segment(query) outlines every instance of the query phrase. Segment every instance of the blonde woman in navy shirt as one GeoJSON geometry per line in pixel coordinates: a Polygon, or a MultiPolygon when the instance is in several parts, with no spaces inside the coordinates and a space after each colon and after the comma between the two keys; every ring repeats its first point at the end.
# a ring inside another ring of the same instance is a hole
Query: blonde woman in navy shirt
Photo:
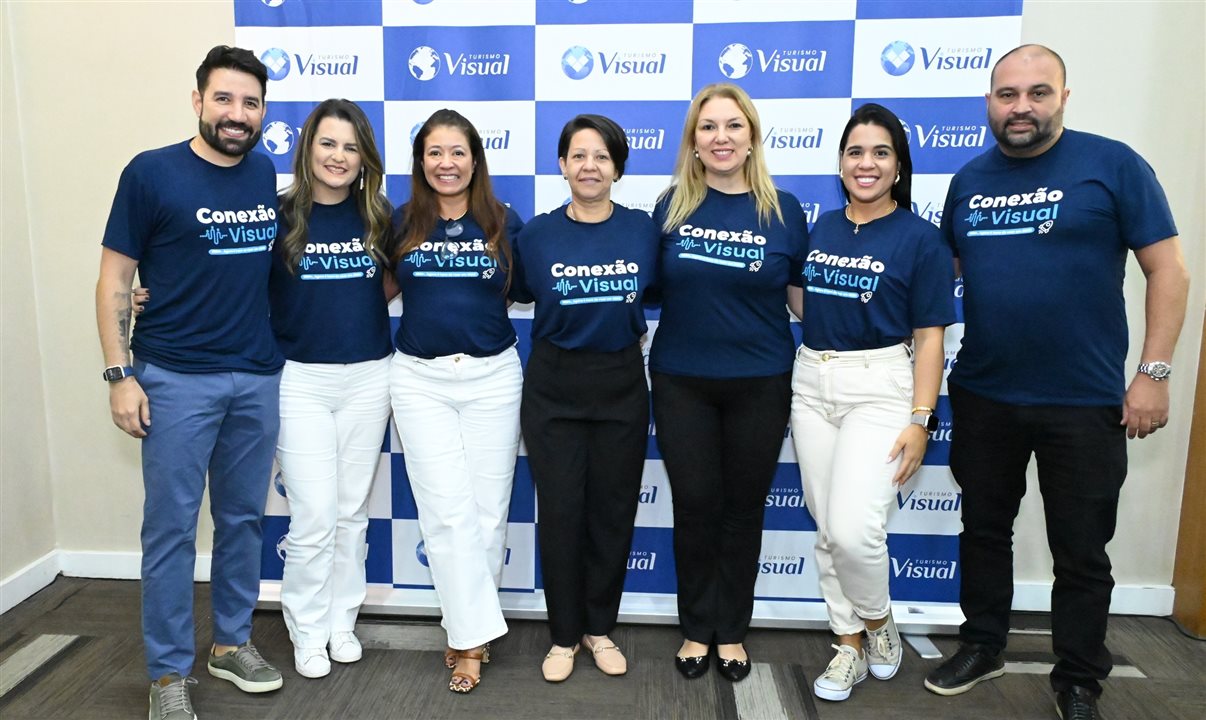
{"type": "Polygon", "coordinates": [[[653,216],[662,234],[659,285],[664,304],[649,358],[658,442],[672,488],[679,619],[684,637],[675,665],[686,678],[700,677],[708,668],[711,647],[715,644],[721,676],[736,682],[750,674],[750,662],[743,643],[752,615],[765,504],[788,423],[793,345],[786,302],[788,284],[799,282],[799,267],[806,250],[807,228],[799,200],[775,187],[766,167],[759,117],[748,95],[737,85],[724,83],[705,86],[690,104],[671,188],[659,200],[653,216]]]}
{"type": "Polygon", "coordinates": [[[377,469],[389,410],[389,323],[383,287],[384,246],[389,236],[390,208],[382,193],[383,167],[368,119],[356,103],[333,98],[318,105],[303,125],[295,158],[293,184],[280,199],[281,239],[277,242],[269,285],[272,328],[287,362],[282,374],[280,402],[281,428],[276,452],[291,512],[281,591],[282,612],[294,646],[296,672],[305,677],[323,677],[330,672],[330,661],[356,662],[362,649],[353,631],[366,590],[365,566],[369,492],[377,469]]]}
{"type": "Polygon", "coordinates": [[[522,224],[517,215],[494,197],[480,134],[464,116],[445,108],[434,113],[417,132],[413,145],[411,199],[395,213],[392,259],[403,305],[390,374],[392,405],[434,585],[439,596],[448,646],[444,663],[454,670],[448,686],[453,692],[470,693],[481,679],[481,664],[490,660],[488,642],[508,632],[497,598],[503,567],[507,518],[519,437],[519,412],[522,372],[515,346],[517,339],[507,312],[514,240],[522,224]]]}
{"type": "Polygon", "coordinates": [[[580,647],[590,652],[597,667],[607,675],[624,675],[628,665],[620,648],[608,637],[615,626],[623,588],[647,445],[649,399],[640,340],[647,330],[641,299],[655,276],[659,233],[647,214],[611,201],[611,185],[622,177],[629,149],[624,131],[610,119],[597,115],[578,115],[563,127],[558,146],[559,165],[571,191],[571,203],[531,220],[518,235],[515,299],[535,303],[531,353],[526,370],[521,416],[529,464],[536,485],[540,511],[538,524],[544,593],[553,645],[542,664],[543,678],[554,683],[568,678],[580,647]]]}
{"type": "Polygon", "coordinates": [[[883,681],[895,676],[902,658],[900,638],[891,614],[886,523],[896,492],[920,467],[930,432],[936,428],[935,407],[942,376],[944,327],[954,321],[952,254],[933,225],[912,213],[910,195],[912,167],[907,138],[897,117],[881,105],[860,106],[848,123],[840,141],[840,178],[848,206],[821,216],[812,231],[802,276],[803,290],[791,293],[792,311],[802,318],[803,340],[794,367],[791,421],[807,505],[817,524],[815,558],[831,629],[838,638],[835,657],[814,683],[814,693],[824,700],[843,701],[868,674],[883,681]]]}

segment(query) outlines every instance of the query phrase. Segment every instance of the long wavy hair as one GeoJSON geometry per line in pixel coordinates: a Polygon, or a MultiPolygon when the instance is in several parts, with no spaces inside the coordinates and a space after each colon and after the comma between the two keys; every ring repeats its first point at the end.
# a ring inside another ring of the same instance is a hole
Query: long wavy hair
{"type": "MultiPolygon", "coordinates": [[[[911,210],[911,182],[913,171],[908,136],[905,132],[901,120],[889,109],[879,104],[867,103],[855,110],[844,129],[839,146],[839,165],[846,149],[849,135],[857,125],[874,125],[882,128],[889,134],[899,167],[899,180],[891,188],[891,198],[897,202],[899,207],[911,210]]],[[[845,184],[839,180],[839,184],[844,197],[849,202],[850,196],[845,184]]]]}
{"type": "Polygon", "coordinates": [[[434,230],[440,218],[438,196],[427,182],[424,167],[424,158],[427,138],[436,127],[451,127],[463,133],[468,140],[473,169],[468,189],[468,210],[483,232],[487,253],[508,276],[512,261],[512,250],[505,233],[506,208],[493,194],[483,143],[473,124],[458,112],[450,109],[441,109],[432,114],[415,135],[412,150],[411,198],[405,207],[402,224],[394,229],[392,262],[396,262],[423,243],[434,230]]]}
{"type": "Polygon", "coordinates": [[[713,83],[702,88],[693,99],[686,118],[671,184],[660,196],[670,198],[663,230],[669,232],[678,226],[702,204],[707,192],[706,169],[696,153],[695,134],[703,105],[714,98],[727,98],[733,100],[745,116],[750,130],[751,151],[743,167],[744,177],[754,196],[760,224],[769,225],[772,214],[780,223],[784,222],[776,188],[767,168],[760,120],[756,109],[748,94],[740,87],[731,83],[713,83]]]}
{"type": "Polygon", "coordinates": [[[314,174],[312,168],[313,144],[319,125],[324,118],[332,117],[349,122],[353,127],[361,162],[363,188],[359,180],[353,180],[350,190],[365,226],[363,244],[372,257],[379,262],[386,260],[385,246],[388,241],[391,209],[388,201],[382,193],[383,181],[383,166],[370,122],[358,104],[344,99],[328,99],[317,106],[304,123],[295,153],[293,184],[280,197],[280,213],[289,230],[282,240],[282,257],[287,268],[295,273],[309,238],[308,224],[313,205],[314,174]]]}

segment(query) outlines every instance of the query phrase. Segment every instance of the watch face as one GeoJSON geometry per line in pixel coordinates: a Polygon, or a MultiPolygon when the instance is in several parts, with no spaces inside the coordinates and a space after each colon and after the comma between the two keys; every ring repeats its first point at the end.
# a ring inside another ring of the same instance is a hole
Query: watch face
{"type": "Polygon", "coordinates": [[[1171,372],[1171,367],[1169,364],[1162,362],[1154,362],[1149,365],[1149,369],[1150,375],[1154,378],[1167,378],[1171,372]]]}
{"type": "Polygon", "coordinates": [[[935,414],[931,414],[928,419],[926,426],[927,431],[931,433],[936,432],[939,428],[939,420],[935,414]]]}
{"type": "Polygon", "coordinates": [[[108,382],[115,382],[122,379],[127,376],[124,367],[117,366],[106,368],[103,372],[103,379],[108,382]]]}

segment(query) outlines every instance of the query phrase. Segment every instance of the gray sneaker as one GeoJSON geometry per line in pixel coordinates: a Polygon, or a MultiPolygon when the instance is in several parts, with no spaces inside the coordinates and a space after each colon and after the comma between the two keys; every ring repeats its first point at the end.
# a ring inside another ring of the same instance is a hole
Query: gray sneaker
{"type": "Polygon", "coordinates": [[[236,651],[217,656],[210,654],[208,662],[208,671],[212,676],[230,681],[243,691],[249,693],[260,693],[279,689],[283,683],[282,676],[276,668],[263,659],[256,648],[249,641],[238,647],[236,651]]]}
{"type": "Polygon", "coordinates": [[[880,629],[873,631],[868,629],[866,653],[869,671],[872,676],[880,680],[888,680],[896,674],[902,661],[902,648],[900,635],[890,613],[887,621],[880,629]]]}
{"type": "Polygon", "coordinates": [[[178,674],[172,673],[150,684],[148,720],[196,720],[189,693],[189,686],[197,684],[197,680],[191,676],[183,678],[178,674]]]}
{"type": "Polygon", "coordinates": [[[846,700],[850,696],[852,687],[866,679],[868,672],[865,653],[860,653],[855,648],[845,645],[832,645],[837,652],[824,672],[814,683],[814,694],[821,699],[837,702],[846,700]]]}

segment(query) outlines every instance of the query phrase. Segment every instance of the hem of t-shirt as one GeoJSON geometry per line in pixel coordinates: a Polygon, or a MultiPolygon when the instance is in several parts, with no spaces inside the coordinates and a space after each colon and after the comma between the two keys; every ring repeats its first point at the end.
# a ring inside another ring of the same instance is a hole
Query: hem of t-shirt
{"type": "Polygon", "coordinates": [[[613,354],[622,352],[631,349],[633,345],[639,345],[641,340],[639,336],[631,341],[616,347],[610,347],[576,346],[572,347],[564,345],[558,342],[550,336],[542,336],[538,337],[532,334],[531,339],[533,344],[540,342],[544,342],[554,346],[560,350],[568,352],[576,352],[606,354],[613,354]]]}
{"type": "Polygon", "coordinates": [[[1175,226],[1167,234],[1159,233],[1154,233],[1156,236],[1133,245],[1128,245],[1129,249],[1133,251],[1140,250],[1168,239],[1179,236],[1175,226]]]}
{"type": "Polygon", "coordinates": [[[662,367],[650,363],[649,370],[660,374],[666,375],[704,379],[751,379],[770,378],[791,373],[793,368],[790,363],[782,369],[777,371],[773,369],[769,371],[760,370],[750,373],[728,373],[722,374],[702,372],[697,370],[662,367]]]}
{"type": "Polygon", "coordinates": [[[428,354],[422,351],[413,351],[409,349],[403,348],[395,344],[395,349],[402,354],[421,359],[429,360],[456,355],[464,355],[477,358],[485,358],[497,356],[517,345],[517,337],[513,337],[508,343],[496,349],[480,349],[456,350],[436,355],[428,354]]]}
{"type": "Polygon", "coordinates": [[[136,360],[143,363],[150,364],[169,371],[184,374],[202,374],[224,372],[237,372],[258,375],[271,375],[279,373],[284,365],[284,356],[279,356],[279,362],[253,365],[241,364],[184,364],[149,354],[145,351],[135,354],[136,360]]]}
{"type": "Polygon", "coordinates": [[[1008,393],[996,392],[991,386],[987,388],[978,387],[963,380],[948,379],[948,384],[957,386],[966,391],[994,402],[1009,405],[1033,407],[1044,406],[1067,407],[1108,407],[1121,406],[1124,398],[1122,394],[1108,398],[1100,396],[1092,397],[1055,397],[1048,395],[1035,395],[1028,393],[1008,393]]]}
{"type": "Polygon", "coordinates": [[[392,355],[394,351],[392,345],[388,350],[380,354],[376,354],[361,356],[331,358],[321,357],[317,358],[309,356],[295,356],[288,353],[284,355],[286,360],[297,363],[308,364],[339,365],[348,365],[381,360],[392,355]]]}

